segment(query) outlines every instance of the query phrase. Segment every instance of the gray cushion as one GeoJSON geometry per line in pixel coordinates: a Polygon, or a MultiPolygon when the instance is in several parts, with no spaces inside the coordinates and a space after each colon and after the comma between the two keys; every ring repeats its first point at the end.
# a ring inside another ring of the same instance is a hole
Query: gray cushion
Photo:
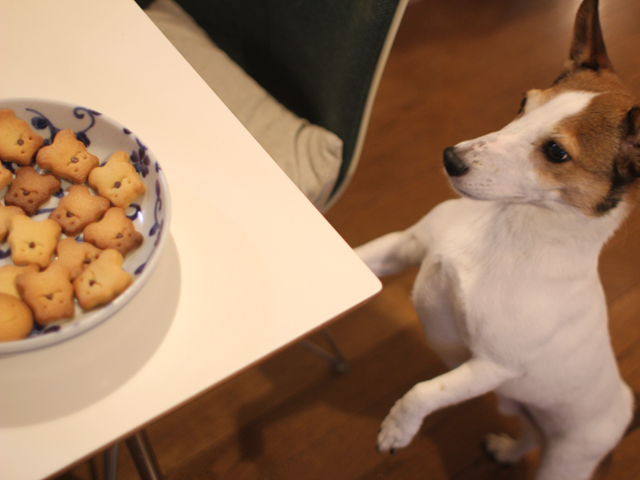
{"type": "Polygon", "coordinates": [[[342,141],[334,134],[323,128],[298,117],[281,105],[214,44],[208,36],[184,10],[172,0],[156,0],[145,10],[150,18],[274,160],[309,199],[320,209],[325,204],[335,184],[342,161],[342,141]]]}

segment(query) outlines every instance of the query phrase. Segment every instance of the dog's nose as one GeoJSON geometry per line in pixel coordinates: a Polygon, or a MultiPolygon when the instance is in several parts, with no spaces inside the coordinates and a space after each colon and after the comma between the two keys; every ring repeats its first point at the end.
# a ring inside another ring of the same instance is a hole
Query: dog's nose
{"type": "Polygon", "coordinates": [[[461,157],[457,154],[454,147],[447,147],[444,151],[443,155],[444,165],[447,172],[450,176],[455,177],[459,177],[465,175],[469,171],[469,167],[465,163],[461,157]]]}

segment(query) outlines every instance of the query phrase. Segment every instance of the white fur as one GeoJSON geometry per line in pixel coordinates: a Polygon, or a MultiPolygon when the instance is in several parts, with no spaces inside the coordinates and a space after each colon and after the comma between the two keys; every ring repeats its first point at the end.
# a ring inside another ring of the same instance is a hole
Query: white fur
{"type": "Polygon", "coordinates": [[[486,444],[498,461],[515,462],[536,445],[537,431],[544,440],[544,451],[536,480],[587,480],[597,465],[620,439],[632,416],[632,393],[620,376],[608,336],[606,303],[597,270],[599,250],[627,214],[625,202],[601,217],[588,217],[577,208],[565,204],[538,179],[531,157],[533,145],[563,119],[583,110],[594,94],[575,92],[560,95],[519,118],[500,131],[456,146],[473,164],[467,175],[451,179],[457,189],[471,197],[443,202],[409,230],[386,235],[356,249],[363,260],[380,277],[413,265],[420,265],[412,297],[430,345],[453,370],[434,379],[417,384],[395,404],[384,421],[377,441],[380,451],[406,446],[417,432],[425,416],[436,410],[494,390],[499,395],[503,412],[523,414],[523,436],[517,440],[502,436],[489,436],[486,444]]]}

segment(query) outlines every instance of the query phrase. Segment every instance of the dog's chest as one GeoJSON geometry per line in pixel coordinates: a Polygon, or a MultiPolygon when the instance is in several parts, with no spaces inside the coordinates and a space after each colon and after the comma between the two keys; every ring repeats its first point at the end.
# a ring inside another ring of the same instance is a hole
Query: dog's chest
{"type": "Polygon", "coordinates": [[[587,316],[596,301],[598,311],[602,313],[601,289],[597,273],[597,259],[585,259],[567,247],[565,237],[555,241],[541,241],[526,219],[514,220],[502,217],[500,210],[487,203],[463,200],[448,202],[437,208],[420,223],[417,231],[425,241],[427,253],[416,279],[414,290],[414,301],[428,336],[448,342],[455,336],[467,346],[474,345],[508,344],[525,348],[546,342],[557,330],[559,323],[587,316]]]}

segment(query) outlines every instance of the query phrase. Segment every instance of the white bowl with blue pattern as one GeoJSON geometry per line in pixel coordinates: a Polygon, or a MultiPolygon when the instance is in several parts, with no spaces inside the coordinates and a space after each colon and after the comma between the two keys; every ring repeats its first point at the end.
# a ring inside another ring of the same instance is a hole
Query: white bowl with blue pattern
{"type": "MultiPolygon", "coordinates": [[[[86,107],[39,99],[0,99],[0,109],[10,108],[18,118],[26,121],[35,133],[43,137],[47,146],[59,130],[68,129],[75,131],[77,138],[85,143],[89,152],[98,157],[102,166],[113,152],[121,150],[128,153],[147,190],[125,211],[144,238],[142,245],[126,256],[122,267],[133,276],[133,283],[128,289],[110,303],[90,311],[84,311],[77,305],[75,319],[52,323],[43,328],[36,326],[28,337],[17,341],[0,343],[0,355],[14,354],[52,345],[73,337],[97,325],[125,306],[145,284],[155,268],[169,232],[170,210],[170,199],[166,181],[156,157],[135,134],[119,123],[96,111],[86,107]]],[[[62,189],[31,218],[37,220],[45,220],[72,184],[62,179],[62,189]]],[[[0,244],[0,267],[11,263],[9,246],[6,241],[0,244]]],[[[12,171],[20,167],[16,164],[2,162],[2,166],[12,171]]],[[[0,200],[4,204],[2,199],[9,188],[0,189],[0,200]]]]}

